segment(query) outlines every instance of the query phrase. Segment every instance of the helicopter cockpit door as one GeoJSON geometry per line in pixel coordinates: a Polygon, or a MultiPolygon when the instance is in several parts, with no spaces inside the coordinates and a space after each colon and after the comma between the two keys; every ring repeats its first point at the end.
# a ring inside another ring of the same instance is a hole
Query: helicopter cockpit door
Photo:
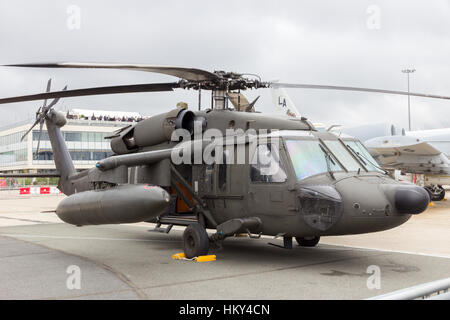
{"type": "Polygon", "coordinates": [[[198,188],[200,196],[205,200],[207,205],[210,210],[214,211],[215,215],[224,221],[245,215],[246,210],[246,206],[243,201],[246,187],[245,180],[246,173],[244,164],[239,165],[235,163],[236,159],[236,146],[232,145],[223,149],[223,158],[213,164],[204,164],[200,166],[196,166],[195,171],[199,181],[198,188]],[[228,149],[230,148],[234,148],[234,154],[228,149]]]}
{"type": "Polygon", "coordinates": [[[249,210],[252,215],[278,216],[282,213],[287,213],[286,208],[291,205],[294,206],[295,200],[289,191],[287,186],[288,182],[288,177],[285,164],[285,156],[284,151],[278,143],[264,143],[257,146],[255,151],[251,157],[248,198],[249,210]]]}
{"type": "Polygon", "coordinates": [[[204,173],[205,189],[205,197],[210,207],[212,207],[217,214],[223,217],[227,215],[226,213],[228,208],[227,203],[229,201],[230,185],[230,168],[229,161],[227,157],[226,150],[223,155],[223,158],[219,161],[211,165],[205,165],[204,173]]]}
{"type": "Polygon", "coordinates": [[[206,201],[206,204],[209,209],[213,208],[214,204],[213,200],[216,195],[216,175],[215,164],[202,164],[200,165],[194,165],[193,167],[194,185],[194,189],[197,194],[206,201]]]}

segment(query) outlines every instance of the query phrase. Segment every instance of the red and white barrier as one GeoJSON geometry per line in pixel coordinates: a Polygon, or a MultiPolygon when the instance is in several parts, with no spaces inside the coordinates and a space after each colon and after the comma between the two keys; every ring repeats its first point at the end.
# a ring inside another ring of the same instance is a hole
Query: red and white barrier
{"type": "Polygon", "coordinates": [[[53,187],[48,186],[44,187],[27,187],[19,188],[19,194],[21,195],[40,194],[44,195],[49,194],[59,194],[63,193],[56,187],[53,187]]]}
{"type": "Polygon", "coordinates": [[[31,193],[30,189],[32,188],[27,187],[29,188],[20,188],[19,191],[20,195],[27,195],[31,193]]]}

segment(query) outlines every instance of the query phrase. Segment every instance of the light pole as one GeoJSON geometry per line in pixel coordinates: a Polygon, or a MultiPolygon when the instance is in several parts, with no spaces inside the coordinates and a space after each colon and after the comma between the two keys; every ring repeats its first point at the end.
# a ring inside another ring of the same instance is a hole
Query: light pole
{"type": "Polygon", "coordinates": [[[417,70],[413,69],[406,69],[402,70],[402,73],[406,73],[407,74],[408,92],[408,119],[409,131],[411,131],[411,121],[410,104],[410,94],[409,96],[410,90],[410,74],[415,72],[417,70]]]}

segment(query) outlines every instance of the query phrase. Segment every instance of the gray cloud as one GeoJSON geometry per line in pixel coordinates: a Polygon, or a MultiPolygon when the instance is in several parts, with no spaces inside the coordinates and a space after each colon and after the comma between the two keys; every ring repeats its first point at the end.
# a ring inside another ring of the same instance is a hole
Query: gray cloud
{"type": "MultiPolygon", "coordinates": [[[[84,61],[142,63],[192,66],[208,70],[223,69],[233,71],[258,73],[266,80],[278,79],[288,82],[359,86],[400,90],[406,89],[406,77],[399,70],[412,66],[418,70],[411,78],[411,91],[450,95],[450,5],[447,0],[425,1],[360,1],[229,1],[221,3],[209,1],[48,1],[0,0],[0,64],[48,61],[84,61]],[[81,8],[81,30],[69,30],[66,25],[68,17],[67,7],[73,4],[81,8]],[[376,4],[380,10],[380,29],[367,29],[368,8],[376,4]]],[[[407,98],[374,94],[307,90],[288,90],[291,97],[303,114],[316,122],[347,125],[378,122],[392,122],[402,127],[407,125],[407,98]]],[[[21,70],[10,68],[0,68],[0,97],[39,92],[43,90],[49,77],[54,78],[54,89],[62,88],[66,84],[73,88],[103,85],[164,81],[172,78],[140,72],[76,70],[21,70]]],[[[179,100],[187,101],[192,107],[196,108],[196,92],[177,91],[173,93],[134,94],[65,99],[61,106],[137,111],[147,115],[171,109],[179,100]]],[[[412,97],[412,119],[414,128],[434,128],[450,126],[450,102],[412,97]]],[[[4,124],[33,115],[39,102],[2,106],[7,110],[0,121],[4,124]]],[[[258,110],[271,112],[271,100],[268,90],[247,92],[251,99],[261,94],[258,110]]]]}

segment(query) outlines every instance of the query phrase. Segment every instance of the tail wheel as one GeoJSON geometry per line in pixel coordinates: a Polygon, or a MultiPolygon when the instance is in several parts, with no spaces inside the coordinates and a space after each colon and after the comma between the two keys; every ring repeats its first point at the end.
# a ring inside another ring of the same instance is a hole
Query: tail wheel
{"type": "Polygon", "coordinates": [[[319,236],[316,236],[312,237],[297,237],[295,238],[299,246],[308,247],[315,247],[319,242],[320,241],[320,237],[319,236]]]}
{"type": "Polygon", "coordinates": [[[196,257],[208,254],[209,248],[209,240],[208,235],[205,229],[202,225],[197,223],[193,224],[190,224],[185,230],[183,234],[183,245],[185,256],[190,259],[196,257]]]}

